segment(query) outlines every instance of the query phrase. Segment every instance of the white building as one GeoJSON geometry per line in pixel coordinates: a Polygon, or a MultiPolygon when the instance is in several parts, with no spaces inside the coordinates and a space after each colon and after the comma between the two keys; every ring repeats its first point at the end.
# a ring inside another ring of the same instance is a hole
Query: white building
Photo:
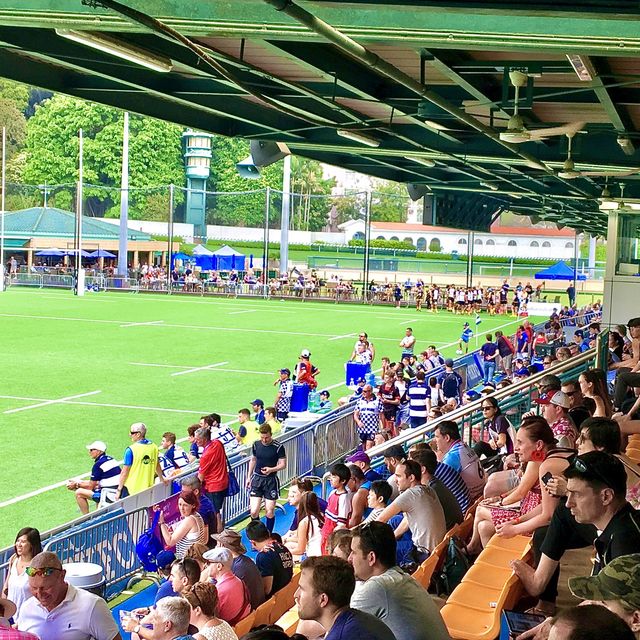
{"type": "MultiPolygon", "coordinates": [[[[491,226],[490,233],[473,232],[474,256],[496,256],[510,258],[531,258],[570,259],[574,257],[575,247],[575,233],[569,229],[556,229],[529,227],[503,227],[498,222],[491,226]]],[[[459,254],[467,254],[471,234],[465,230],[417,224],[404,223],[372,222],[371,227],[371,240],[379,239],[403,241],[410,244],[420,251],[437,251],[443,253],[451,253],[456,250],[459,254]]],[[[361,220],[350,220],[339,226],[345,236],[345,243],[353,239],[364,239],[365,222],[361,220]]]]}

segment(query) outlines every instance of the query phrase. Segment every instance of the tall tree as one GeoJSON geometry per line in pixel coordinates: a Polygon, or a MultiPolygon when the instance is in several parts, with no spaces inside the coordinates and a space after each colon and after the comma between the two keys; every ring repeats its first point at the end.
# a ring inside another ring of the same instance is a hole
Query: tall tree
{"type": "Polygon", "coordinates": [[[333,202],[330,196],[332,189],[335,185],[335,179],[324,179],[322,166],[319,162],[299,157],[292,157],[292,169],[291,186],[292,198],[291,227],[296,230],[319,231],[327,224],[329,215],[333,202]]]}
{"type": "Polygon", "coordinates": [[[405,186],[400,183],[379,180],[374,183],[374,191],[372,192],[371,215],[371,221],[397,222],[402,223],[407,221],[410,200],[406,192],[405,186]]]}

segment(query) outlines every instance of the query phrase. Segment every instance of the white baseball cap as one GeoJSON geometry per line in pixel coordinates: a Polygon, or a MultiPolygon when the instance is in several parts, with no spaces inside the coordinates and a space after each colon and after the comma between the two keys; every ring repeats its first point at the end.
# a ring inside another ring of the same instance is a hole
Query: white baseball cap
{"type": "Polygon", "coordinates": [[[104,452],[106,452],[107,448],[107,444],[102,441],[95,441],[85,446],[89,450],[96,450],[104,452]]]}
{"type": "Polygon", "coordinates": [[[310,357],[311,354],[309,350],[305,349],[304,348],[301,352],[300,356],[303,357],[307,358],[310,357]]]}

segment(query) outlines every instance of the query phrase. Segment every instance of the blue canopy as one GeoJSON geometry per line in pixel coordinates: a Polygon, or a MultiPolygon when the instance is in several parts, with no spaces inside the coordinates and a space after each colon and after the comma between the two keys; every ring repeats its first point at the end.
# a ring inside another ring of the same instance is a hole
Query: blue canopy
{"type": "Polygon", "coordinates": [[[586,274],[578,273],[575,277],[575,270],[570,267],[563,261],[560,261],[550,267],[535,274],[535,279],[550,280],[572,280],[576,279],[582,281],[586,280],[587,278],[586,274]]]}
{"type": "Polygon", "coordinates": [[[94,258],[115,258],[116,256],[115,254],[111,253],[108,251],[101,249],[99,249],[89,254],[89,257],[94,258]]]}
{"type": "Polygon", "coordinates": [[[51,257],[63,257],[67,255],[65,251],[55,248],[46,249],[36,252],[36,256],[51,257]]]}
{"type": "Polygon", "coordinates": [[[235,250],[227,245],[225,245],[209,255],[200,255],[196,256],[196,264],[203,270],[212,270],[229,271],[233,269],[239,270],[243,270],[245,265],[245,255],[235,250]]]}

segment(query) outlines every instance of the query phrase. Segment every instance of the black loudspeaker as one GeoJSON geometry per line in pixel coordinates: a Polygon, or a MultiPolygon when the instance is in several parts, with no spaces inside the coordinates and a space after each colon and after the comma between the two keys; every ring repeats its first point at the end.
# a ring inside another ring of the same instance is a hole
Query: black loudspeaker
{"type": "Polygon", "coordinates": [[[265,141],[252,140],[250,143],[250,150],[253,163],[256,167],[263,167],[268,166],[282,159],[286,156],[291,154],[288,148],[284,143],[265,141]]]}
{"type": "Polygon", "coordinates": [[[416,201],[420,199],[425,196],[429,192],[429,188],[425,185],[421,184],[409,183],[406,185],[409,196],[412,201],[416,201]]]}
{"type": "Polygon", "coordinates": [[[435,195],[431,194],[430,196],[424,198],[423,202],[422,223],[423,225],[432,226],[436,224],[436,214],[435,210],[436,204],[436,199],[435,195]]]}
{"type": "Polygon", "coordinates": [[[236,169],[239,175],[244,178],[249,179],[259,179],[261,176],[259,169],[255,165],[253,161],[252,156],[248,156],[247,158],[236,164],[236,169]]]}

